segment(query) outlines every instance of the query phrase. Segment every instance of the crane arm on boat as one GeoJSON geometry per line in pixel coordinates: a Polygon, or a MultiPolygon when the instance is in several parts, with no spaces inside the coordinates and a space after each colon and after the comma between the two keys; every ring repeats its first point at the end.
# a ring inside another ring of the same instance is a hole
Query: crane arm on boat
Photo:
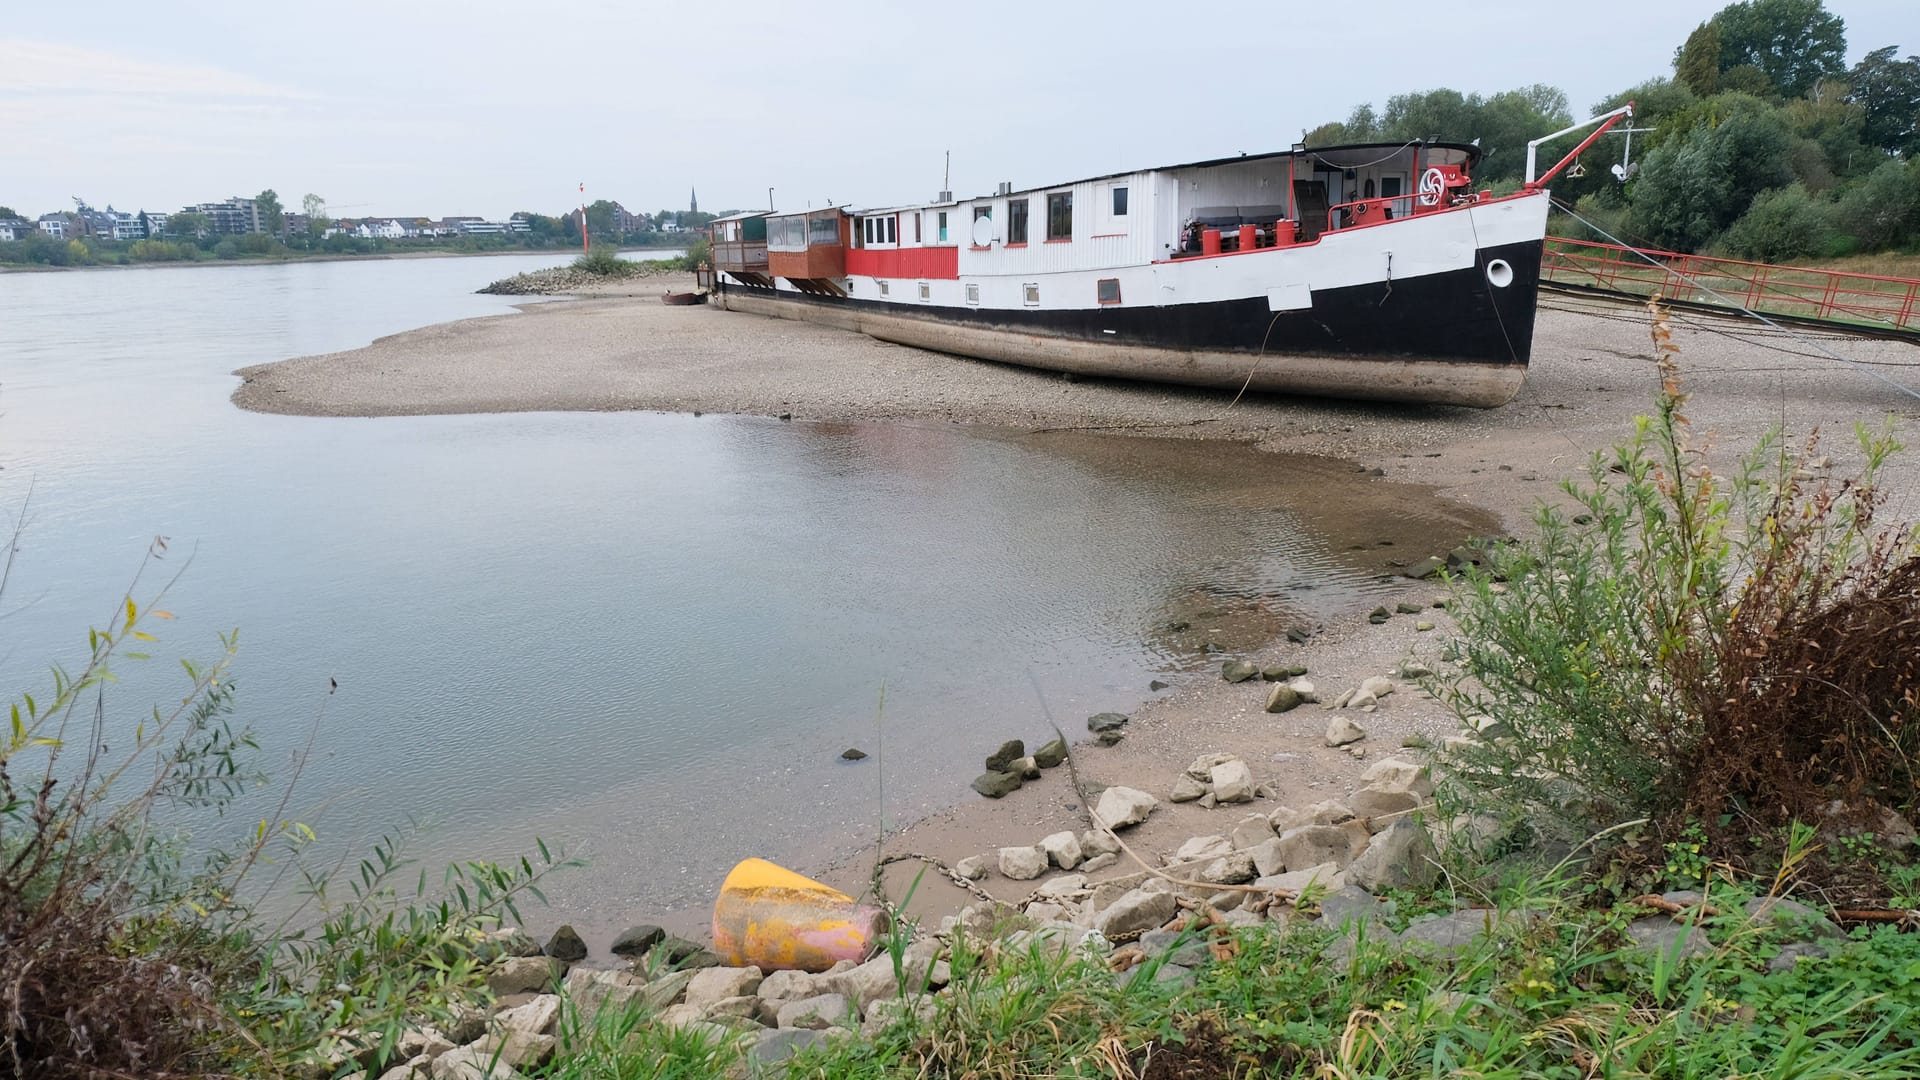
{"type": "Polygon", "coordinates": [[[1571,163],[1594,142],[1622,119],[1631,119],[1635,104],[1630,102],[1620,108],[1599,115],[1528,142],[1525,190],[1538,190],[1571,163]],[[1600,125],[1568,154],[1544,174],[1536,179],[1537,151],[1542,144],[1596,124],[1600,125]]]}

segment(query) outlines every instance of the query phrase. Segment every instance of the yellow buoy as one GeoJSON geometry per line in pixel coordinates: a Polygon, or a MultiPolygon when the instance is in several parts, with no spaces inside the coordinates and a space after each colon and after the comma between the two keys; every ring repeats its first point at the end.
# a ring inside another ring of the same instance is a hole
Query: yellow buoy
{"type": "Polygon", "coordinates": [[[716,953],[730,966],[757,966],[763,971],[787,969],[821,973],[842,960],[862,961],[876,950],[888,924],[881,909],[859,904],[850,896],[765,860],[752,858],[740,862],[725,879],[713,912],[713,942],[716,953]]]}

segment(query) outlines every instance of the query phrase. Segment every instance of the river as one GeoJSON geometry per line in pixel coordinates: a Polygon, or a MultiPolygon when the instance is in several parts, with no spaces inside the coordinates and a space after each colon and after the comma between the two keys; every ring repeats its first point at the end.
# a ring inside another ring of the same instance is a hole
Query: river
{"type": "MultiPolygon", "coordinates": [[[[553,255],[0,275],[0,512],[25,518],[17,560],[0,603],[0,686],[45,695],[48,664],[83,660],[88,626],[104,624],[154,536],[167,537],[165,561],[147,572],[137,599],[178,570],[153,661],[125,663],[107,701],[110,724],[130,725],[181,686],[175,656],[214,656],[219,631],[240,628],[238,719],[259,731],[267,770],[282,779],[311,731],[315,746],[291,805],[333,843],[356,844],[403,826],[421,863],[529,851],[536,836],[590,860],[553,890],[561,911],[614,906],[635,916],[703,904],[731,860],[750,854],[806,862],[828,837],[870,838],[876,816],[894,824],[966,797],[979,757],[1005,737],[1035,737],[1046,711],[1074,730],[1090,712],[1137,707],[1150,679],[1218,663],[1216,648],[1252,645],[1285,622],[1359,608],[1381,589],[1377,559],[1351,551],[1371,526],[1325,500],[1352,465],[1259,454],[1235,445],[908,424],[809,424],[740,417],[613,413],[317,419],[247,414],[228,403],[240,365],[350,348],[407,328],[476,315],[511,316],[513,300],[473,294],[491,279],[569,259],[553,255]],[[884,757],[885,808],[876,803],[882,765],[837,760],[850,745],[884,757]]],[[[1407,510],[1396,526],[1414,534],[1461,525],[1441,510],[1407,510]]],[[[231,812],[242,823],[273,812],[274,786],[231,812]]]]}

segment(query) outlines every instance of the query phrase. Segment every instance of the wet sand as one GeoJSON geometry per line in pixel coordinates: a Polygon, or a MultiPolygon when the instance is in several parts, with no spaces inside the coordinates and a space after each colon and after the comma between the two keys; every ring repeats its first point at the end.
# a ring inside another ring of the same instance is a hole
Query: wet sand
{"type": "MultiPolygon", "coordinates": [[[[1552,295],[1543,298],[1529,380],[1512,404],[1491,410],[1248,396],[1156,385],[1084,380],[925,352],[803,323],[658,303],[660,294],[692,283],[656,278],[579,299],[530,305],[515,317],[469,320],[402,333],[357,350],[241,369],[235,404],[258,411],[313,416],[373,416],[515,411],[645,410],[788,415],[797,420],[901,419],[1248,442],[1264,450],[1348,459],[1355,485],[1382,484],[1382,500],[1437,497],[1467,503],[1511,531],[1525,530],[1531,509],[1598,451],[1627,435],[1656,390],[1645,312],[1633,307],[1552,295]]],[[[1207,671],[1153,694],[1144,682],[1128,738],[1116,748],[1075,747],[1082,779],[1164,792],[1191,758],[1214,750],[1238,753],[1277,796],[1241,807],[1164,806],[1128,838],[1142,853],[1170,849],[1189,836],[1225,832],[1244,815],[1347,795],[1368,763],[1391,754],[1410,733],[1438,741],[1455,723],[1419,691],[1405,687],[1362,723],[1370,732],[1364,761],[1323,746],[1329,712],[1313,704],[1276,717],[1263,713],[1264,683],[1229,685],[1207,671]]],[[[1858,464],[1854,424],[1920,420],[1920,401],[1868,372],[1920,390],[1920,346],[1811,331],[1780,334],[1752,323],[1678,313],[1674,321],[1694,429],[1714,447],[1723,466],[1770,427],[1783,425],[1796,445],[1817,428],[1839,474],[1858,464]],[[1819,355],[1824,348],[1860,367],[1819,355]]],[[[973,800],[933,813],[886,840],[886,851],[918,851],[949,859],[1087,826],[1083,809],[1062,768],[999,801],[973,800]]],[[[1450,625],[1443,612],[1399,616],[1376,627],[1359,610],[1301,646],[1275,640],[1247,654],[1265,663],[1302,663],[1327,699],[1413,655],[1435,660],[1450,625]],[[1431,633],[1414,629],[1423,618],[1439,624],[1431,633]]],[[[1887,472],[1888,518],[1920,519],[1920,452],[1908,452],[1887,472]]],[[[806,868],[853,892],[865,887],[873,854],[840,849],[806,868]]],[[[558,912],[595,942],[661,912],[558,912]]],[[[932,914],[966,903],[966,894],[927,875],[912,907],[932,914]]],[[[1034,885],[994,876],[987,888],[1006,899],[1025,897],[1034,885]]],[[[1426,606],[1440,591],[1433,584],[1407,581],[1401,598],[1426,606]]],[[[903,897],[918,868],[906,863],[889,871],[890,893],[903,897]]],[[[703,913],[690,910],[664,919],[686,933],[699,930],[703,913]]],[[[1086,736],[1083,716],[1054,716],[1070,739],[1086,736]]],[[[1037,717],[1030,747],[1050,734],[1037,717]]]]}

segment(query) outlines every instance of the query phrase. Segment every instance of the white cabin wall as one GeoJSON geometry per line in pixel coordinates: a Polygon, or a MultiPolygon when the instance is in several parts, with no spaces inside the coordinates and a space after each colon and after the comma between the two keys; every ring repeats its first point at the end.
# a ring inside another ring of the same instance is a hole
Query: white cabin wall
{"type": "Polygon", "coordinates": [[[1157,253],[1149,172],[1036,190],[1013,196],[1031,199],[1026,247],[1005,246],[1008,197],[985,197],[963,203],[966,228],[971,229],[973,205],[992,205],[996,240],[987,251],[975,250],[968,241],[961,246],[959,265],[962,278],[972,275],[1024,275],[1103,269],[1149,262],[1157,253]],[[1069,242],[1047,242],[1047,195],[1070,190],[1073,197],[1073,234],[1069,242]],[[1125,183],[1129,189],[1129,210],[1122,233],[1110,219],[1105,226],[1116,231],[1098,236],[1103,217],[1098,200],[1107,198],[1112,184],[1125,183]]]}
{"type": "MultiPolygon", "coordinates": [[[[1179,182],[1179,215],[1182,223],[1191,218],[1196,209],[1204,207],[1278,204],[1288,207],[1287,217],[1293,217],[1287,179],[1288,160],[1285,156],[1176,172],[1179,182]]],[[[1311,179],[1310,173],[1301,170],[1296,176],[1311,179]]]]}

